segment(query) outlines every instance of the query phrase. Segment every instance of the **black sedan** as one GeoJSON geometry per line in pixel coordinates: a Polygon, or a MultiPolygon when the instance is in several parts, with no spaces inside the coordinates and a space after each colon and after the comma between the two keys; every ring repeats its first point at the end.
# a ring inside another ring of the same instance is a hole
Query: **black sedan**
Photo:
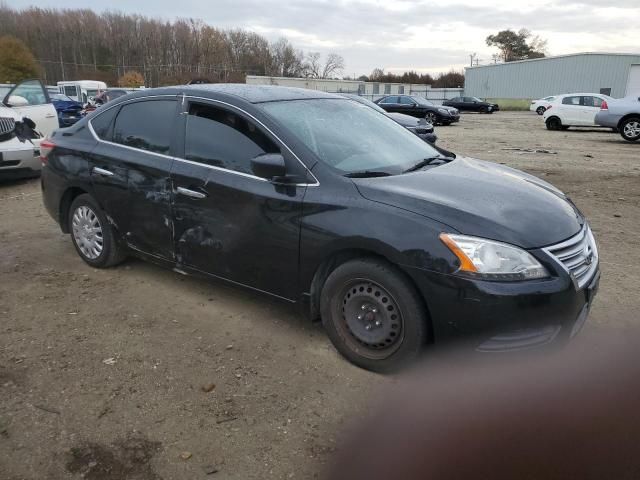
{"type": "Polygon", "coordinates": [[[433,124],[428,122],[423,118],[417,118],[409,115],[398,113],[389,113],[373,102],[363,97],[356,94],[340,94],[345,97],[367,106],[387,116],[424,140],[434,145],[438,139],[434,131],[433,124]]]}
{"type": "Polygon", "coordinates": [[[457,97],[443,102],[443,105],[453,107],[461,111],[467,111],[485,113],[491,114],[499,110],[499,105],[494,103],[490,103],[482,100],[476,97],[457,97]]]}
{"type": "Polygon", "coordinates": [[[281,87],[219,84],[171,87],[137,92],[111,102],[68,128],[41,142],[43,199],[47,210],[71,238],[79,257],[93,268],[114,267],[128,255],[138,256],[181,272],[226,281],[300,306],[310,319],[320,319],[337,350],[357,365],[380,372],[394,369],[417,356],[426,345],[470,337],[478,350],[492,352],[530,348],[568,340],[582,328],[597,290],[599,276],[598,255],[594,237],[584,216],[562,192],[540,179],[499,164],[444,155],[390,119],[341,96],[316,91],[281,87]]]}
{"type": "Polygon", "coordinates": [[[438,124],[447,125],[459,121],[459,113],[457,109],[445,106],[438,106],[427,100],[418,96],[400,95],[391,95],[380,98],[374,102],[386,111],[392,113],[400,113],[416,117],[425,119],[430,123],[434,125],[438,124]]]}

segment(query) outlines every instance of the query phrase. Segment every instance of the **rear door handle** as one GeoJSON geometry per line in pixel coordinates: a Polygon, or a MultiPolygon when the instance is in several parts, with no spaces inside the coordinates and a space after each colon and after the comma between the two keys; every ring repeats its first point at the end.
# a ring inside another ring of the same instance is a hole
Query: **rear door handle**
{"type": "Polygon", "coordinates": [[[114,175],[114,173],[108,170],[97,167],[94,167],[92,171],[93,173],[104,176],[108,176],[109,177],[114,175]]]}
{"type": "Polygon", "coordinates": [[[196,199],[203,199],[207,197],[207,194],[203,192],[189,189],[182,187],[177,187],[176,191],[179,194],[196,199]]]}

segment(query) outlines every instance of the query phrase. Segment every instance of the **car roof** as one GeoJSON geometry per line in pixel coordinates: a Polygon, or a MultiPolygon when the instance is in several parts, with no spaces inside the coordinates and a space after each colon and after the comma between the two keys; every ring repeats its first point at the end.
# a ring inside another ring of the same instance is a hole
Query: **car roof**
{"type": "Polygon", "coordinates": [[[341,99],[345,98],[337,94],[331,94],[319,91],[299,88],[270,85],[225,84],[195,84],[177,87],[185,92],[202,94],[205,96],[212,93],[219,93],[238,97],[250,103],[259,103],[275,101],[293,100],[314,99],[328,98],[341,99]]]}

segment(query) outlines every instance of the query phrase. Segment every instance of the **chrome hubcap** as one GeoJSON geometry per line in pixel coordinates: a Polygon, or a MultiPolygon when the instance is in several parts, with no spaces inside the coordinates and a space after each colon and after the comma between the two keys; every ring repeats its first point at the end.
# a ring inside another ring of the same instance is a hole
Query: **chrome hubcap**
{"type": "Polygon", "coordinates": [[[80,251],[86,258],[94,260],[100,256],[103,250],[104,243],[102,227],[98,217],[92,209],[86,206],[80,206],[74,211],[72,219],[72,229],[75,242],[80,251]]]}
{"type": "Polygon", "coordinates": [[[628,137],[632,138],[639,137],[640,135],[640,122],[636,121],[632,121],[632,122],[627,123],[624,128],[624,134],[628,137]]]}
{"type": "Polygon", "coordinates": [[[360,352],[366,355],[377,358],[383,358],[394,352],[400,344],[403,332],[403,322],[400,310],[396,302],[390,294],[381,286],[366,280],[357,280],[345,286],[342,296],[342,317],[345,332],[355,343],[361,351],[363,346],[370,353],[360,352]]]}
{"type": "Polygon", "coordinates": [[[435,122],[435,115],[432,113],[428,113],[425,118],[426,121],[432,124],[436,123],[435,122]]]}

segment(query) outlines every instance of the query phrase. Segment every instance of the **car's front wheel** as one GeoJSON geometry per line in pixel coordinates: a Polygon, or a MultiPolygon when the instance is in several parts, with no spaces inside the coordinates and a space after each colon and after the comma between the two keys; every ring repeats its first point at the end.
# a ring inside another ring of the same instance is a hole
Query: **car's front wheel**
{"type": "Polygon", "coordinates": [[[122,247],[117,242],[112,225],[108,222],[106,216],[95,200],[88,194],[82,194],[75,198],[71,205],[68,216],[68,227],[71,234],[72,240],[78,254],[87,264],[97,268],[105,268],[115,265],[123,260],[126,255],[122,247]]]}
{"type": "Polygon", "coordinates": [[[545,113],[546,109],[544,106],[541,106],[536,109],[536,113],[539,115],[543,115],[545,113]]]}
{"type": "Polygon", "coordinates": [[[434,125],[436,125],[437,121],[437,115],[433,112],[427,112],[425,116],[425,120],[431,124],[434,125]]]}
{"type": "Polygon", "coordinates": [[[546,126],[548,130],[561,130],[563,126],[561,120],[557,117],[551,117],[546,120],[546,126]]]}
{"type": "Polygon", "coordinates": [[[324,327],[337,350],[351,362],[365,369],[380,372],[386,372],[395,370],[416,358],[428,338],[427,316],[420,297],[408,279],[393,266],[383,261],[371,259],[360,259],[347,262],[337,267],[327,278],[321,293],[321,314],[324,327]]]}
{"type": "Polygon", "coordinates": [[[625,140],[630,141],[638,141],[640,138],[640,117],[632,117],[624,120],[620,125],[619,131],[621,135],[625,140]]]}

